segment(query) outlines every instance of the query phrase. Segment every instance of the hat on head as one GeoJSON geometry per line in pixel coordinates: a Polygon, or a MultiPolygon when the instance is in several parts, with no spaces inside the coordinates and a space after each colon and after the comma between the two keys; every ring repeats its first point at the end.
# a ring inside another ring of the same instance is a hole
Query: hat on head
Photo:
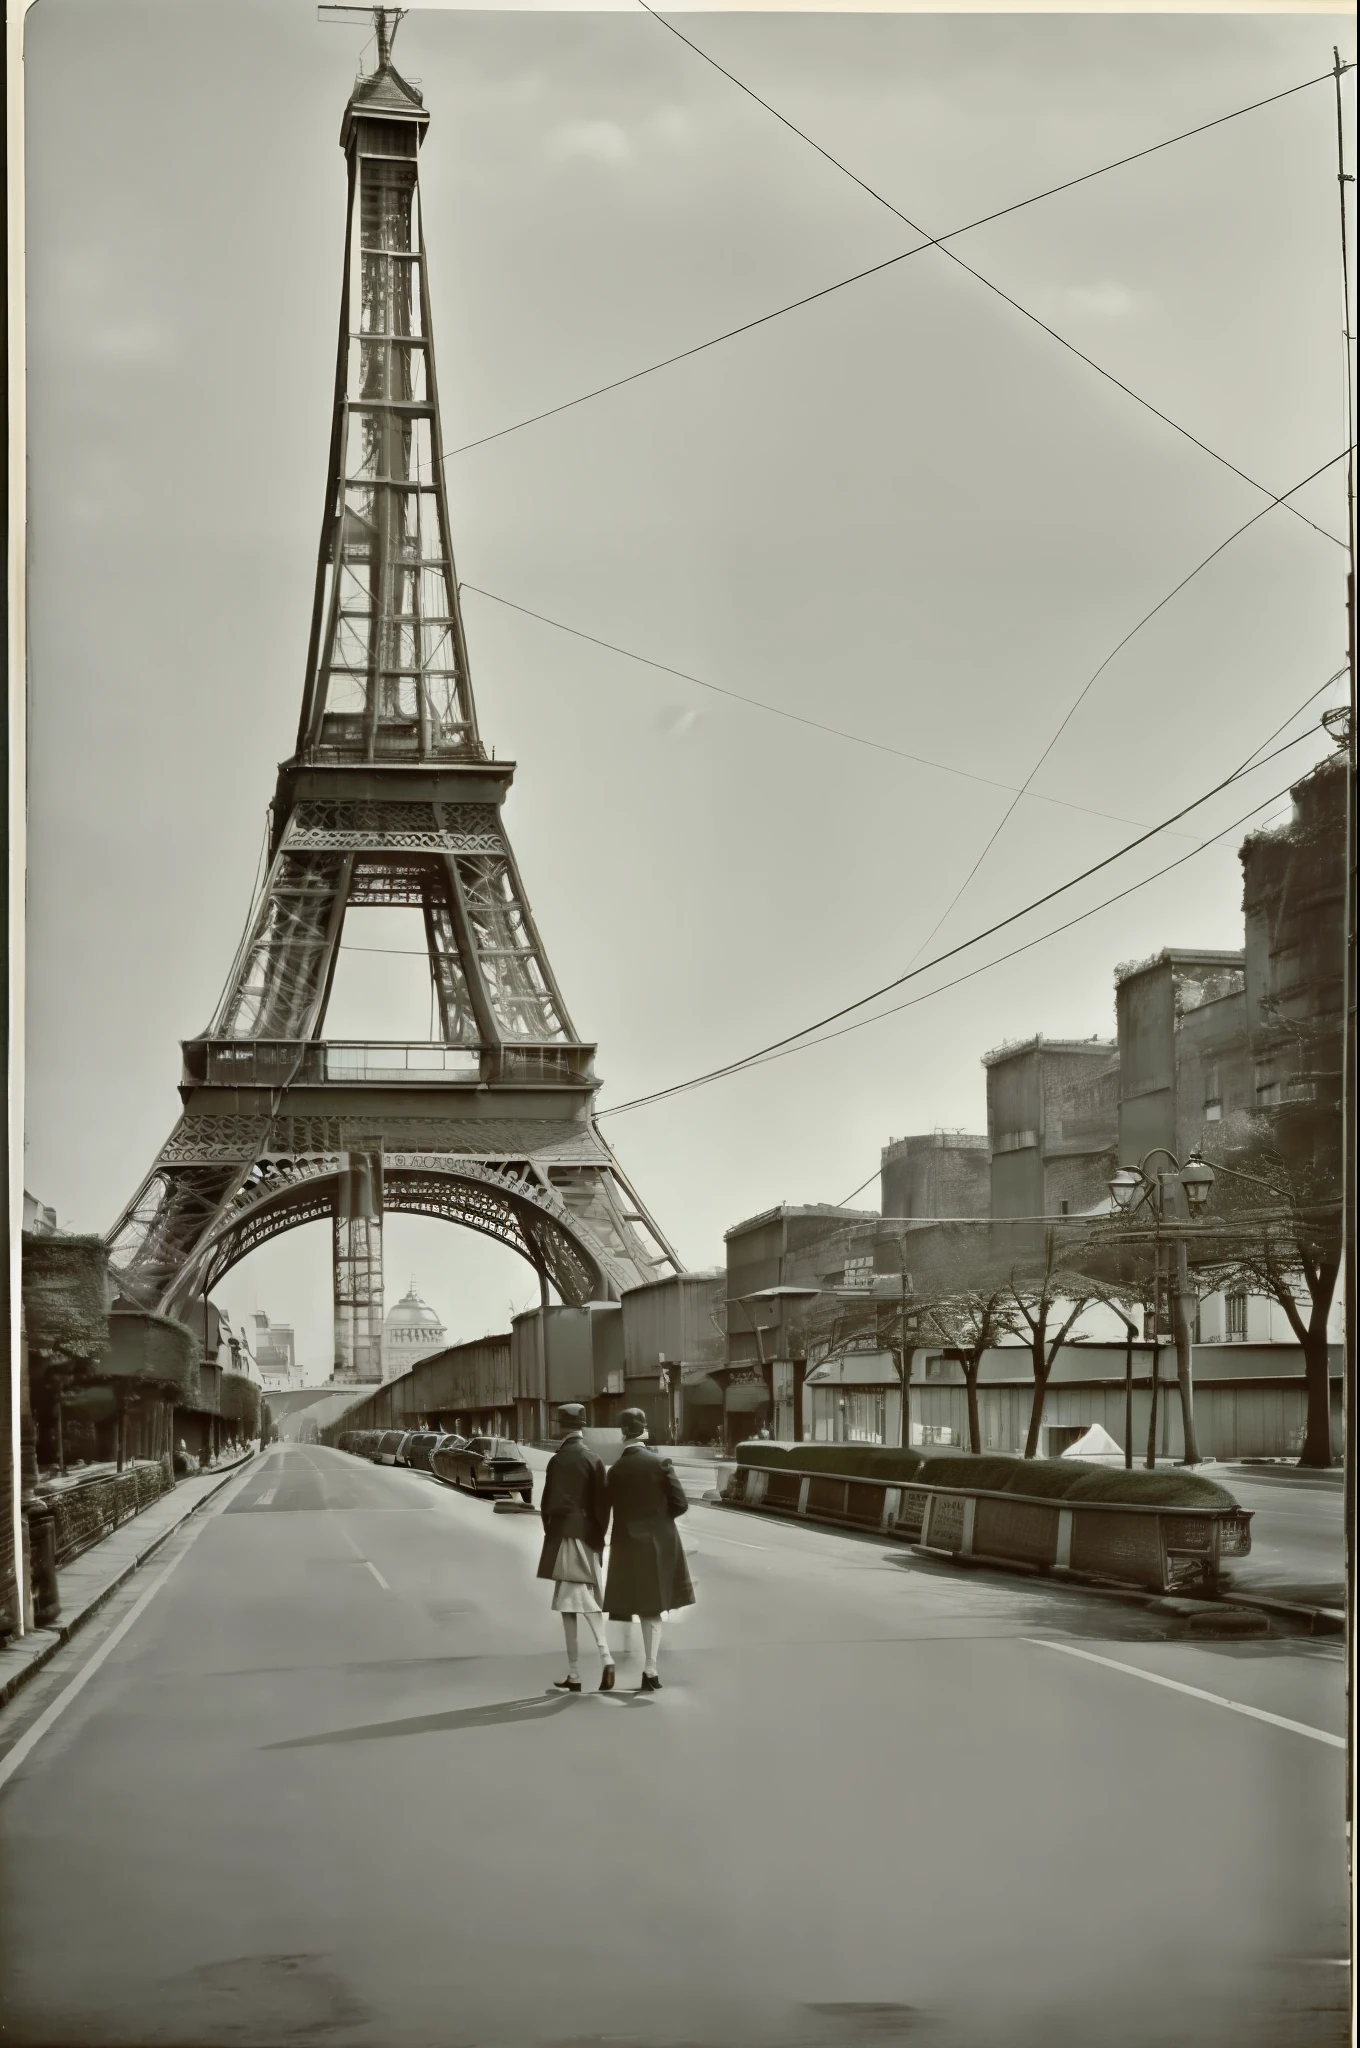
{"type": "Polygon", "coordinates": [[[571,1430],[582,1428],[586,1419],[586,1412],[583,1406],[573,1403],[560,1405],[557,1410],[557,1420],[571,1430]]]}
{"type": "Polygon", "coordinates": [[[630,1408],[622,1411],[617,1418],[618,1425],[625,1439],[637,1439],[647,1434],[647,1419],[644,1412],[637,1408],[630,1408]]]}

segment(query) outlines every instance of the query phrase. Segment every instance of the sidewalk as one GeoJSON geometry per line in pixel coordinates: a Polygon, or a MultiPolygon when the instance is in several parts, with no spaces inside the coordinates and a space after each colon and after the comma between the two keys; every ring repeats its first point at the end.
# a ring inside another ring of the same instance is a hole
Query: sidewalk
{"type": "Polygon", "coordinates": [[[0,1707],[7,1703],[19,1688],[104,1604],[111,1594],[187,1520],[258,1455],[253,1450],[234,1463],[179,1481],[174,1488],[119,1528],[83,1552],[57,1573],[62,1611],[54,1628],[32,1631],[0,1648],[0,1707]]]}

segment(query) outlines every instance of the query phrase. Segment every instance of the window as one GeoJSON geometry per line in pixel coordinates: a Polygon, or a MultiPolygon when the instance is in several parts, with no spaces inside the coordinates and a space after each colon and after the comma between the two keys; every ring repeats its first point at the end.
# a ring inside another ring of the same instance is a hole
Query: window
{"type": "Polygon", "coordinates": [[[1067,1216],[1070,1212],[1070,1202],[1066,1199],[1061,1199],[1058,1204],[1058,1214],[1061,1216],[1067,1216]]]}
{"type": "Polygon", "coordinates": [[[1228,1341],[1244,1341],[1247,1336],[1247,1297],[1245,1291],[1239,1290],[1228,1293],[1225,1298],[1225,1311],[1226,1317],[1225,1336],[1228,1341]]]}

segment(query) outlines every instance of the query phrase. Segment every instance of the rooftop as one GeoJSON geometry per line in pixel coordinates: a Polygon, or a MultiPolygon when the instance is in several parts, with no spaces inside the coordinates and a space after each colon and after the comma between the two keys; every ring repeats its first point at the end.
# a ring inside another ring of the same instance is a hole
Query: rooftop
{"type": "Polygon", "coordinates": [[[731,1226],[724,1234],[725,1242],[744,1232],[781,1218],[800,1217],[817,1217],[838,1219],[848,1223],[878,1219],[878,1210],[853,1210],[841,1205],[822,1204],[800,1205],[781,1203],[731,1226]]]}
{"type": "Polygon", "coordinates": [[[1180,967],[1245,968],[1245,950],[1174,949],[1167,948],[1142,960],[1119,963],[1115,969],[1116,987],[1131,979],[1165,965],[1174,969],[1180,967]]]}
{"type": "Polygon", "coordinates": [[[1026,1039],[1006,1042],[983,1055],[981,1063],[987,1068],[1036,1050],[1083,1054],[1109,1054],[1117,1051],[1117,1042],[1112,1039],[1101,1039],[1098,1035],[1079,1041],[1049,1038],[1041,1033],[1026,1039]]]}

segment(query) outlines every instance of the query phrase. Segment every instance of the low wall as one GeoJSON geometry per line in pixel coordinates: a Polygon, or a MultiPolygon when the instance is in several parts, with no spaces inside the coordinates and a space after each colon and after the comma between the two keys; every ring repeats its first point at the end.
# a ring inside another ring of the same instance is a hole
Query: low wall
{"type": "Polygon", "coordinates": [[[38,1496],[50,1508],[55,1522],[57,1563],[60,1568],[134,1516],[170,1489],[173,1483],[165,1462],[140,1462],[127,1466],[121,1474],[111,1470],[41,1485],[38,1496]]]}
{"type": "Polygon", "coordinates": [[[1175,1475],[1095,1474],[1084,1482],[1082,1467],[1068,1468],[1071,1484],[1104,1490],[1128,1477],[1128,1500],[1062,1497],[1046,1486],[1047,1462],[1028,1466],[1030,1493],[1021,1491],[1025,1475],[1010,1473],[1004,1487],[987,1483],[985,1468],[1003,1460],[977,1458],[979,1485],[968,1485],[966,1473],[946,1478],[943,1467],[965,1468],[969,1459],[922,1459],[905,1452],[816,1453],[800,1462],[800,1447],[771,1447],[766,1463],[743,1459],[727,1478],[722,1497],[730,1507],[793,1516],[890,1536],[943,1556],[1169,1592],[1179,1590],[1217,1591],[1225,1558],[1248,1554],[1251,1516],[1220,1488],[1184,1478],[1179,1491],[1192,1497],[1183,1507],[1164,1498],[1176,1485],[1175,1475]]]}

